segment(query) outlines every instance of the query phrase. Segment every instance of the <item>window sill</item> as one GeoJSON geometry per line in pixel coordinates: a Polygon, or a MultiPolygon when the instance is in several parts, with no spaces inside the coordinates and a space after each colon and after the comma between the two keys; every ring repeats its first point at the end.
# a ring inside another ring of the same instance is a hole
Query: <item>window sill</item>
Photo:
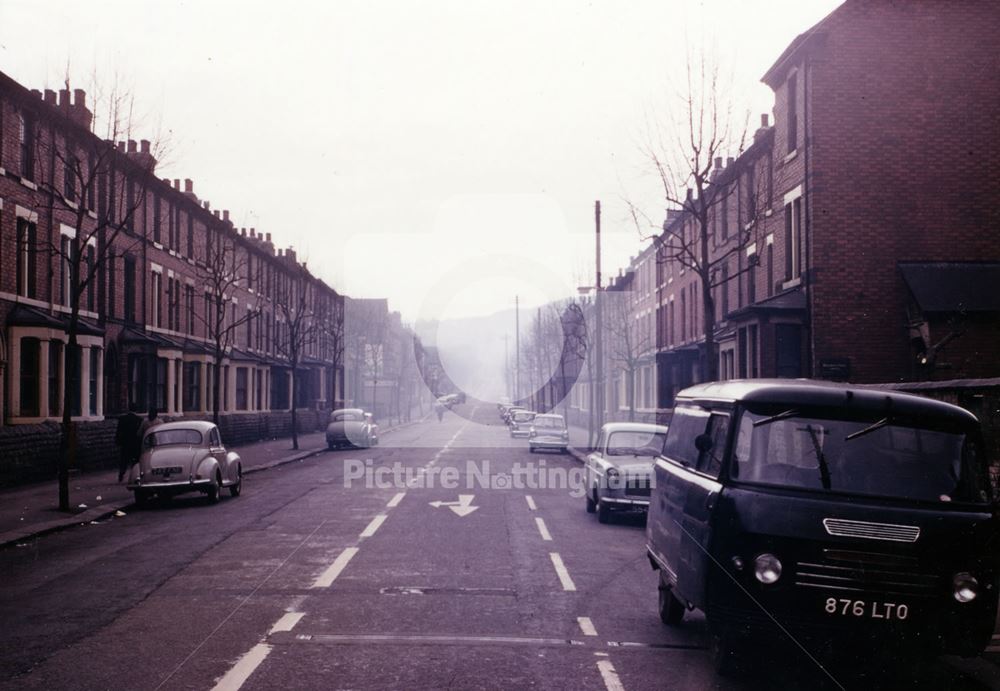
{"type": "Polygon", "coordinates": [[[781,285],[782,289],[786,290],[800,286],[802,282],[801,276],[785,281],[781,285]]]}
{"type": "Polygon", "coordinates": [[[38,190],[38,185],[23,176],[18,179],[22,185],[34,191],[38,190]]]}
{"type": "Polygon", "coordinates": [[[788,153],[783,159],[783,163],[787,163],[793,160],[797,157],[798,153],[797,148],[788,153]]]}

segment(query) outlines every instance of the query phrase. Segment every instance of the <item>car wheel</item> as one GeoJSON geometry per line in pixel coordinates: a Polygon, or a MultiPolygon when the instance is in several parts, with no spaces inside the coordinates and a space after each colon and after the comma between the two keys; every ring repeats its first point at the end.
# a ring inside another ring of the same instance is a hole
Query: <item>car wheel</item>
{"type": "Polygon", "coordinates": [[[217,471],[216,479],[214,483],[209,486],[207,494],[209,503],[214,504],[219,503],[221,496],[221,488],[222,484],[221,480],[221,476],[217,471]]]}
{"type": "Polygon", "coordinates": [[[242,469],[240,465],[237,470],[237,479],[235,483],[229,487],[230,494],[232,497],[236,497],[240,496],[242,488],[242,469]]]}
{"type": "Polygon", "coordinates": [[[137,508],[145,507],[148,503],[149,499],[149,495],[147,491],[139,489],[135,489],[134,492],[134,502],[137,508]]]}
{"type": "Polygon", "coordinates": [[[671,587],[665,585],[661,582],[658,591],[658,609],[660,618],[663,623],[668,626],[677,626],[682,623],[685,611],[685,605],[675,596],[671,587]]]}
{"type": "Polygon", "coordinates": [[[536,451],[536,447],[529,445],[529,452],[531,453],[535,453],[536,451]]]}
{"type": "Polygon", "coordinates": [[[592,514],[596,512],[596,507],[597,505],[592,496],[588,494],[585,498],[586,502],[586,509],[587,513],[592,514]]]}
{"type": "Polygon", "coordinates": [[[610,522],[611,512],[611,508],[607,502],[601,501],[598,497],[597,508],[598,519],[599,523],[606,524],[610,522]]]}
{"type": "Polygon", "coordinates": [[[332,442],[328,442],[328,450],[332,451],[336,449],[336,447],[332,442]]]}

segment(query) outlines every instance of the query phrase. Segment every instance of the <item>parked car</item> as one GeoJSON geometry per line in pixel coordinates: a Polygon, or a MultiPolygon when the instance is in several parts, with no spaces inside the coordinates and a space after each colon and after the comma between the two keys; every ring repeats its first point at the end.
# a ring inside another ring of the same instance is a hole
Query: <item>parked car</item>
{"type": "Polygon", "coordinates": [[[647,511],[653,478],[653,468],[655,457],[661,453],[668,428],[664,426],[644,423],[623,422],[605,424],[601,430],[596,448],[585,460],[585,473],[587,492],[585,499],[587,513],[597,513],[599,522],[608,523],[613,509],[647,511]]]}
{"type": "Polygon", "coordinates": [[[556,414],[540,414],[535,416],[529,429],[528,437],[529,443],[529,451],[533,453],[537,450],[544,449],[555,449],[565,454],[568,446],[568,430],[563,416],[556,414]]]}
{"type": "Polygon", "coordinates": [[[524,406],[520,405],[512,405],[507,408],[504,412],[503,417],[505,423],[510,426],[512,422],[512,417],[515,412],[520,411],[525,411],[527,410],[524,406]]]}
{"type": "Polygon", "coordinates": [[[332,450],[340,447],[349,446],[365,448],[378,444],[378,428],[373,419],[373,415],[360,408],[345,408],[332,411],[326,432],[327,447],[332,450]]]}
{"type": "Polygon", "coordinates": [[[1000,584],[1000,530],[979,423],[971,413],[950,404],[902,393],[801,380],[756,380],[703,384],[679,392],[662,456],[655,463],[655,485],[647,522],[647,550],[652,566],[659,571],[659,613],[665,624],[678,625],[689,608],[704,611],[720,673],[738,672],[760,643],[772,646],[788,635],[819,659],[830,650],[855,657],[883,649],[885,642],[920,656],[942,652],[974,657],[990,643],[995,625],[1000,584]]]}
{"type": "Polygon", "coordinates": [[[153,494],[165,498],[178,494],[195,491],[204,493],[213,504],[219,500],[223,488],[228,488],[232,497],[237,497],[241,494],[243,473],[240,455],[224,448],[218,426],[208,421],[178,421],[158,425],[149,429],[142,438],[140,461],[130,469],[126,487],[134,493],[136,505],[143,505],[153,494]]]}
{"type": "Polygon", "coordinates": [[[512,438],[521,437],[528,437],[531,424],[537,414],[533,411],[522,410],[515,410],[510,417],[510,435],[512,438]]]}

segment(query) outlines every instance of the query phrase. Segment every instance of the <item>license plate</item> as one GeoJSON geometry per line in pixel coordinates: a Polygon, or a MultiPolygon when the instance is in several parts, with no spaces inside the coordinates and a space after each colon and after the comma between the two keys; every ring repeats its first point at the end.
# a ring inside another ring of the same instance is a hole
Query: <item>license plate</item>
{"type": "Polygon", "coordinates": [[[161,467],[152,469],[152,474],[158,476],[162,476],[167,477],[172,474],[177,473],[181,473],[184,469],[181,467],[161,467]]]}
{"type": "Polygon", "coordinates": [[[910,611],[908,604],[885,601],[876,601],[859,599],[827,597],[824,603],[824,611],[831,616],[884,620],[903,621],[909,617],[910,611]]]}

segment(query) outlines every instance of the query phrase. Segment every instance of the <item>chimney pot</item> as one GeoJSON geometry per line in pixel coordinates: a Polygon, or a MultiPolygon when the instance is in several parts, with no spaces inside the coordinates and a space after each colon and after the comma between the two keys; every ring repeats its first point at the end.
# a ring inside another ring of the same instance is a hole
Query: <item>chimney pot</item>
{"type": "Polygon", "coordinates": [[[56,95],[55,91],[49,89],[45,89],[43,94],[43,98],[44,102],[53,106],[57,104],[56,95]]]}
{"type": "Polygon", "coordinates": [[[714,162],[714,166],[717,170],[718,169],[722,168],[723,157],[715,157],[714,162]]]}
{"type": "Polygon", "coordinates": [[[185,186],[184,191],[187,193],[193,193],[193,181],[190,179],[185,179],[184,182],[185,186]]]}
{"type": "Polygon", "coordinates": [[[135,153],[138,151],[137,144],[136,140],[128,140],[128,153],[135,153]]]}
{"type": "Polygon", "coordinates": [[[78,108],[86,108],[86,94],[85,90],[81,89],[74,89],[75,106],[78,108]]]}
{"type": "Polygon", "coordinates": [[[64,107],[68,108],[71,106],[70,97],[70,91],[67,89],[61,89],[59,93],[60,97],[59,104],[64,107]]]}
{"type": "Polygon", "coordinates": [[[141,153],[150,154],[150,141],[144,139],[140,141],[140,147],[141,153]]]}

